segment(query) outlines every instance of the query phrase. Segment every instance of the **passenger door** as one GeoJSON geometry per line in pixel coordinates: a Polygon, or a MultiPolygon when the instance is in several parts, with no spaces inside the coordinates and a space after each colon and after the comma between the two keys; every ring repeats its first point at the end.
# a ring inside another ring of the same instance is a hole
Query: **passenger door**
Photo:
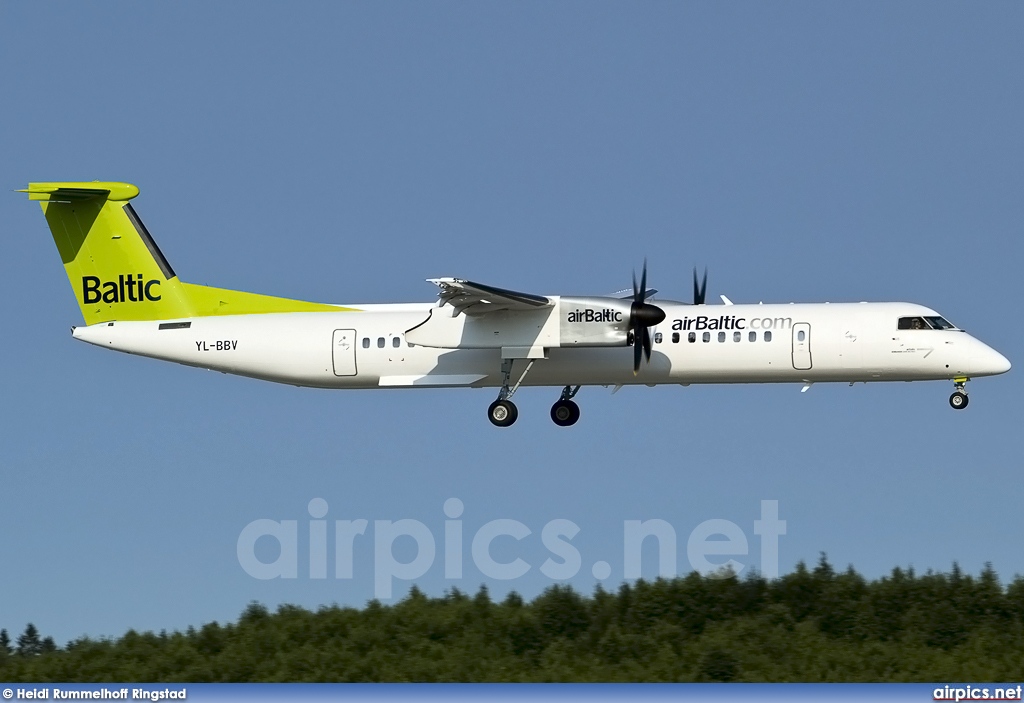
{"type": "Polygon", "coordinates": [[[795,323],[792,332],[792,359],[793,367],[798,370],[808,370],[812,368],[811,344],[811,331],[809,323],[795,323]]]}
{"type": "Polygon", "coordinates": [[[335,376],[352,376],[357,375],[356,358],[356,331],[352,329],[340,329],[333,332],[333,367],[335,376]]]}

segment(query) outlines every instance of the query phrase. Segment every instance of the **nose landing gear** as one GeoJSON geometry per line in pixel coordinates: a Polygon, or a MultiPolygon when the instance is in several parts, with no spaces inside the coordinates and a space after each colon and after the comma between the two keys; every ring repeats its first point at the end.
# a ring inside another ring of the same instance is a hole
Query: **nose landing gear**
{"type": "Polygon", "coordinates": [[[969,400],[966,390],[966,384],[967,378],[954,378],[955,392],[950,396],[949,401],[950,406],[954,409],[961,410],[968,406],[969,400]]]}
{"type": "Polygon", "coordinates": [[[580,411],[579,406],[571,399],[578,393],[580,386],[571,387],[566,385],[562,392],[560,399],[553,404],[550,414],[553,421],[556,425],[563,427],[574,425],[580,419],[580,411]]]}

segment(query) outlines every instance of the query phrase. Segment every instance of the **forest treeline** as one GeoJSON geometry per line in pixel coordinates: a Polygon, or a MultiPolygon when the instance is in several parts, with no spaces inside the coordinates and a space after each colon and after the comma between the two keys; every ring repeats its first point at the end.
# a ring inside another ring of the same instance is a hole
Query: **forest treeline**
{"type": "Polygon", "coordinates": [[[30,625],[13,641],[5,630],[0,638],[0,682],[37,682],[466,681],[1021,681],[1024,677],[1024,576],[1004,587],[990,566],[974,577],[954,566],[950,573],[919,573],[897,568],[884,578],[868,581],[851,568],[837,573],[823,556],[813,569],[800,564],[794,572],[773,581],[754,575],[713,578],[695,574],[671,580],[642,581],[586,596],[567,586],[552,586],[528,603],[515,593],[495,603],[484,586],[474,596],[454,589],[442,597],[427,597],[414,587],[406,598],[391,606],[372,601],[361,609],[333,606],[313,611],[285,604],[273,612],[252,602],[233,624],[210,623],[184,632],[139,633],[131,630],[118,639],[79,638],[60,648],[30,625]]]}

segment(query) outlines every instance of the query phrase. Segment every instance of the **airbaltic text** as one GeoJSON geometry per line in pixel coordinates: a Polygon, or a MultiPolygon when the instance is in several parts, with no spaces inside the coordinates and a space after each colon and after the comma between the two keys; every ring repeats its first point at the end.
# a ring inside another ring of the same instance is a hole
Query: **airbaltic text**
{"type": "Polygon", "coordinates": [[[577,309],[569,312],[567,321],[570,323],[587,322],[621,322],[623,319],[623,312],[611,309],[593,310],[588,308],[583,310],[577,309]]]}
{"type": "Polygon", "coordinates": [[[748,319],[744,317],[725,315],[714,317],[703,315],[673,320],[671,330],[733,330],[756,329],[770,330],[791,328],[793,323],[791,317],[769,317],[748,319]]]}

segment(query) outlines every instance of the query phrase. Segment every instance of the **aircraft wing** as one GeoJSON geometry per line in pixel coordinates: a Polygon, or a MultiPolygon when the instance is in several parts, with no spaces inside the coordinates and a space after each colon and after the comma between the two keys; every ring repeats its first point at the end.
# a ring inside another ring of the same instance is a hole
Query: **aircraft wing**
{"type": "Polygon", "coordinates": [[[531,310],[553,306],[553,302],[548,297],[508,290],[457,278],[427,279],[440,287],[439,299],[442,304],[451,304],[457,311],[472,315],[480,315],[503,310],[531,310]]]}

